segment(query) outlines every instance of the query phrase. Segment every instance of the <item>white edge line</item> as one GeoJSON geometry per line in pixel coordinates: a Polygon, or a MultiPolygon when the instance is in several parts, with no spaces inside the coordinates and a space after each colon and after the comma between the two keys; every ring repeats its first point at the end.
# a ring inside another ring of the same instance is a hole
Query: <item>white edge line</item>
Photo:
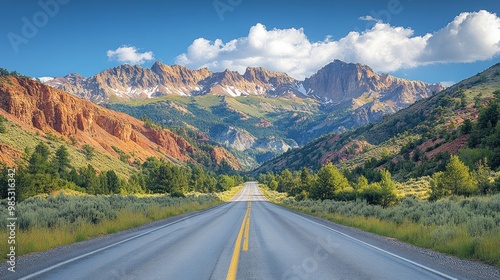
{"type": "MultiPolygon", "coordinates": [[[[182,221],[202,214],[207,211],[203,211],[180,219],[158,227],[142,233],[128,238],[101,248],[84,254],[70,259],[56,264],[23,277],[18,280],[26,280],[37,276],[52,270],[59,267],[75,261],[86,257],[115,246],[143,236],[171,225],[182,221]]],[[[220,207],[225,204],[220,204],[222,205],[217,206],[212,209],[220,207]]]]}
{"type": "Polygon", "coordinates": [[[458,279],[441,272],[413,261],[390,252],[368,243],[361,240],[355,238],[339,231],[322,224],[314,221],[305,217],[301,215],[297,215],[300,217],[310,222],[318,225],[329,230],[341,235],[345,237],[353,240],[370,247],[377,250],[394,257],[396,258],[404,261],[421,268],[437,275],[450,280],[458,280],[458,279]]]}

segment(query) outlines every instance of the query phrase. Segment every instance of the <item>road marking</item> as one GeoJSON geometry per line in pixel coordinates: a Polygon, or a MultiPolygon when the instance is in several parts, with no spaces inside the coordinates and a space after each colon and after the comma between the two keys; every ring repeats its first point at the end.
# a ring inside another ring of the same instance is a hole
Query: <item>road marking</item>
{"type": "Polygon", "coordinates": [[[253,198],[252,195],[253,194],[251,191],[248,200],[248,208],[249,210],[246,222],[245,230],[243,247],[243,251],[248,251],[249,234],[250,222],[251,206],[251,202],[253,198]]]}
{"type": "Polygon", "coordinates": [[[70,263],[86,257],[105,250],[129,241],[140,237],[159,230],[166,227],[203,214],[209,211],[214,210],[221,207],[226,204],[222,204],[212,208],[206,209],[183,218],[173,221],[169,223],[152,229],[142,233],[117,242],[101,248],[67,260],[51,266],[41,270],[28,275],[18,279],[21,280],[26,280],[35,277],[52,270],[59,267],[70,263]]]}
{"type": "Polygon", "coordinates": [[[249,232],[250,222],[251,202],[252,193],[249,189],[250,194],[248,196],[248,200],[246,212],[243,219],[237,238],[235,242],[233,253],[227,275],[226,280],[235,280],[236,278],[240,253],[242,245],[242,240],[244,236],[243,247],[243,251],[248,251],[248,246],[249,232]]]}
{"type": "MultiPolygon", "coordinates": [[[[367,246],[384,253],[401,260],[416,266],[437,275],[446,279],[452,280],[456,280],[458,279],[451,276],[418,263],[385,250],[353,237],[347,234],[341,232],[307,218],[292,211],[291,212],[297,215],[303,219],[327,229],[340,235],[360,243],[367,246]]],[[[291,210],[285,209],[289,211],[291,210]]]]}

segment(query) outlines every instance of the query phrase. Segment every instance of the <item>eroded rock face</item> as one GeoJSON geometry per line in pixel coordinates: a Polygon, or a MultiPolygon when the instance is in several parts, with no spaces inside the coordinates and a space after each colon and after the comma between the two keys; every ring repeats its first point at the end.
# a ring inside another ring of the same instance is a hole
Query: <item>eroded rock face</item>
{"type": "MultiPolygon", "coordinates": [[[[14,78],[10,77],[0,83],[0,108],[22,123],[28,128],[35,128],[45,132],[57,133],[62,136],[71,137],[79,141],[81,145],[85,144],[98,145],[100,149],[113,152],[112,146],[124,152],[134,154],[137,159],[143,160],[151,156],[163,157],[167,156],[183,162],[194,162],[193,157],[199,151],[181,137],[166,129],[153,129],[145,126],[143,122],[130,116],[101,107],[89,101],[75,97],[62,91],[27,78],[14,78]]],[[[236,159],[229,157],[230,153],[226,151],[223,155],[228,157],[227,161],[239,166],[236,159]]]]}

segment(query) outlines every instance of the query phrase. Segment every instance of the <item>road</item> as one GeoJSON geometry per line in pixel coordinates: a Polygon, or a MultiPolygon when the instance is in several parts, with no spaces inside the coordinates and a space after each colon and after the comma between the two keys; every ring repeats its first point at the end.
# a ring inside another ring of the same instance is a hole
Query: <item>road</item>
{"type": "Polygon", "coordinates": [[[380,237],[376,237],[319,219],[296,213],[270,203],[261,194],[255,182],[248,182],[243,189],[231,202],[158,225],[90,241],[29,256],[21,260],[16,274],[3,275],[2,279],[94,279],[301,279],[463,279],[480,278],[479,273],[473,273],[466,267],[460,270],[463,261],[417,249],[380,237]]]}

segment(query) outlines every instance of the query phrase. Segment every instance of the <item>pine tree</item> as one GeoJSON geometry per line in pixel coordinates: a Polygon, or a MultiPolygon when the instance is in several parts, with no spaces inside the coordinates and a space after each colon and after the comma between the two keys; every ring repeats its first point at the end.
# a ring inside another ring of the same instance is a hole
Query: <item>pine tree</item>
{"type": "Polygon", "coordinates": [[[62,145],[56,150],[56,151],[55,155],[51,163],[54,174],[62,178],[68,178],[68,170],[72,168],[71,167],[68,150],[67,150],[66,146],[62,145]]]}
{"type": "Polygon", "coordinates": [[[35,150],[31,156],[29,160],[28,171],[30,174],[47,173],[49,169],[49,164],[48,159],[50,155],[50,151],[48,146],[45,144],[41,142],[35,148],[35,150]]]}
{"type": "Polygon", "coordinates": [[[349,183],[347,179],[333,164],[329,163],[321,168],[318,172],[316,181],[311,191],[311,198],[324,200],[325,199],[333,199],[336,193],[345,189],[350,188],[349,183]]]}
{"type": "Polygon", "coordinates": [[[446,169],[441,180],[442,185],[443,183],[443,188],[450,190],[452,194],[459,195],[470,195],[476,192],[478,187],[477,182],[469,172],[469,168],[461,162],[458,156],[452,155],[449,162],[446,166],[446,169]]]}
{"type": "Polygon", "coordinates": [[[396,184],[395,183],[392,179],[391,173],[387,170],[386,171],[385,169],[381,171],[381,178],[382,178],[380,182],[381,190],[381,206],[385,208],[386,207],[395,202],[397,198],[396,188],[396,184]]]}

